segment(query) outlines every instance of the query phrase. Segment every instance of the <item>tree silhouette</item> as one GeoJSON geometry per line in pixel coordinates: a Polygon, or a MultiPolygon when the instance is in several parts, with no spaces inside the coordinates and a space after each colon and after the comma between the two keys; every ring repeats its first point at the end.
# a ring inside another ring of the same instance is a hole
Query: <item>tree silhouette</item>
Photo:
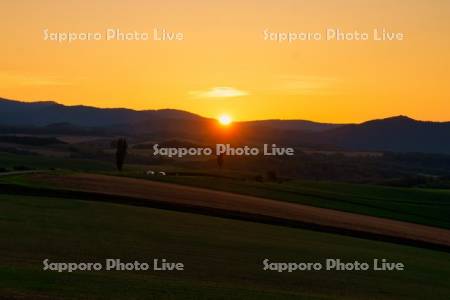
{"type": "Polygon", "coordinates": [[[119,171],[122,171],[123,166],[127,152],[127,148],[128,148],[127,142],[125,138],[119,138],[116,143],[116,166],[119,171]]]}
{"type": "Polygon", "coordinates": [[[276,182],[278,181],[278,177],[276,171],[272,170],[271,170],[267,172],[267,178],[269,181],[276,182]]]}
{"type": "Polygon", "coordinates": [[[220,169],[221,168],[222,168],[224,161],[224,154],[222,153],[218,155],[217,158],[217,163],[220,169]]]}

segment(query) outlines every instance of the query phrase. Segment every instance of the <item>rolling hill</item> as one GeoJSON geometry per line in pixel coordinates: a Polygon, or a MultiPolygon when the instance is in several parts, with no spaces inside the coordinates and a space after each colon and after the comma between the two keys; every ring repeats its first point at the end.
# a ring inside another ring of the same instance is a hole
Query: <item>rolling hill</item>
{"type": "Polygon", "coordinates": [[[34,102],[22,102],[0,98],[0,111],[2,115],[0,122],[1,125],[12,125],[45,126],[55,123],[69,123],[77,126],[90,127],[102,127],[111,126],[119,124],[126,124],[144,122],[149,120],[166,119],[176,119],[193,120],[201,118],[194,114],[183,111],[170,109],[137,111],[132,109],[116,108],[106,109],[80,105],[74,106],[66,106],[52,101],[34,102]]]}
{"type": "Polygon", "coordinates": [[[314,135],[310,138],[313,141],[331,144],[345,149],[402,152],[446,153],[450,153],[450,122],[431,122],[419,121],[403,116],[399,116],[383,119],[370,121],[360,124],[347,125],[314,135]]]}
{"type": "Polygon", "coordinates": [[[4,99],[0,98],[0,133],[57,134],[101,135],[123,135],[155,140],[182,139],[205,144],[219,142],[242,144],[276,143],[287,146],[311,147],[327,150],[408,152],[439,153],[450,154],[450,122],[431,122],[419,121],[403,116],[368,121],[360,124],[332,124],[301,120],[271,120],[236,122],[227,136],[218,134],[216,121],[183,111],[170,109],[140,111],[122,108],[107,109],[85,106],[65,106],[52,101],[30,103],[4,99]]]}

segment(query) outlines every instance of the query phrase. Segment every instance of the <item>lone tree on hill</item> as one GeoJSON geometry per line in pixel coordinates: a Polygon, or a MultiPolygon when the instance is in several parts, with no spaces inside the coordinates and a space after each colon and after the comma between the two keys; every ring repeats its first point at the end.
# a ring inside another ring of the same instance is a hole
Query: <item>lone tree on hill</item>
{"type": "Polygon", "coordinates": [[[222,168],[224,161],[224,154],[222,153],[218,155],[217,158],[217,163],[220,169],[221,168],[222,168]]]}
{"type": "Polygon", "coordinates": [[[116,143],[116,165],[118,170],[121,171],[122,171],[123,166],[127,152],[127,148],[128,148],[127,142],[125,138],[119,138],[116,143]]]}

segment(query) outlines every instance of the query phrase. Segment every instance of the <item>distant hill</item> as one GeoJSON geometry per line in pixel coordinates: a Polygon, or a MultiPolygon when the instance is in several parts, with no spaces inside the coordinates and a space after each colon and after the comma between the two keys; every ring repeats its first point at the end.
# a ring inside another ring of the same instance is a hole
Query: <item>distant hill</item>
{"type": "Polygon", "coordinates": [[[317,149],[336,149],[356,151],[382,151],[405,152],[444,153],[450,154],[450,122],[430,122],[418,121],[404,116],[400,116],[370,121],[359,124],[328,124],[302,120],[272,120],[237,122],[230,128],[230,132],[217,130],[217,121],[183,111],[170,109],[138,111],[124,108],[104,109],[86,106],[67,106],[52,102],[37,102],[31,103],[0,99],[0,134],[19,133],[40,134],[115,135],[131,136],[143,141],[155,141],[175,139],[191,141],[195,143],[206,144],[221,142],[241,144],[276,143],[280,145],[291,146],[313,147],[317,149]]]}
{"type": "Polygon", "coordinates": [[[11,143],[23,145],[38,146],[44,146],[61,144],[65,144],[65,142],[53,137],[46,138],[46,137],[23,136],[18,136],[8,135],[6,136],[0,136],[0,143],[11,143]]]}
{"type": "Polygon", "coordinates": [[[100,127],[111,126],[117,124],[126,124],[144,122],[149,120],[162,119],[180,119],[191,120],[201,118],[194,114],[183,111],[169,109],[157,110],[147,110],[139,111],[121,108],[104,109],[87,106],[65,106],[52,101],[38,102],[24,102],[16,101],[0,98],[0,112],[1,114],[0,125],[41,126],[45,126],[56,123],[68,123],[76,126],[93,127],[100,127]]]}
{"type": "Polygon", "coordinates": [[[340,124],[320,123],[311,121],[303,120],[262,120],[260,121],[254,121],[242,122],[246,125],[256,127],[256,128],[261,127],[268,127],[276,129],[287,130],[307,131],[318,132],[324,131],[342,126],[344,124],[340,124]]]}
{"type": "Polygon", "coordinates": [[[398,116],[389,118],[369,121],[361,124],[346,125],[333,129],[308,137],[310,143],[311,142],[334,145],[345,149],[358,150],[370,150],[381,151],[404,152],[450,153],[450,122],[431,122],[419,121],[403,116],[398,116]]]}

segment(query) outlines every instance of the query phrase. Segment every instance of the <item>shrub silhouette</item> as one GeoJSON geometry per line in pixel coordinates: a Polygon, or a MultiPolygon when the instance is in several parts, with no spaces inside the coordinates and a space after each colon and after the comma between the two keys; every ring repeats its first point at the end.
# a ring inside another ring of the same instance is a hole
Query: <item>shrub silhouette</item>
{"type": "Polygon", "coordinates": [[[278,177],[276,171],[275,171],[272,170],[268,171],[266,175],[267,175],[267,178],[269,181],[276,182],[278,181],[278,177]]]}
{"type": "Polygon", "coordinates": [[[224,161],[224,154],[222,153],[218,155],[217,158],[217,163],[220,169],[221,168],[222,168],[224,161]]]}
{"type": "Polygon", "coordinates": [[[116,166],[119,171],[122,171],[123,166],[127,152],[127,148],[128,148],[127,142],[125,138],[121,138],[117,140],[116,147],[116,166]]]}

